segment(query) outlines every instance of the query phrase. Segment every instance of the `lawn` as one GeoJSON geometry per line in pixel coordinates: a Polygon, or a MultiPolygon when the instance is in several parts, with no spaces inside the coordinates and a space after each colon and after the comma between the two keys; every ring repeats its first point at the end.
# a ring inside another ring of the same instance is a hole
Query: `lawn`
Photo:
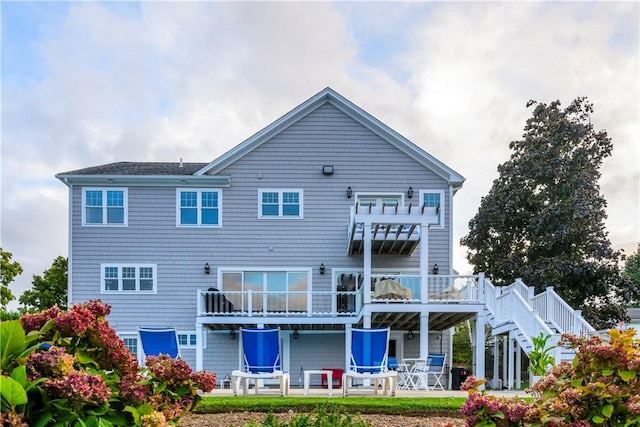
{"type": "Polygon", "coordinates": [[[327,406],[333,407],[347,413],[400,415],[415,416],[422,416],[446,413],[458,413],[467,397],[418,398],[380,397],[352,397],[346,398],[278,396],[211,396],[205,397],[197,409],[195,413],[256,412],[285,412],[292,411],[298,413],[312,412],[316,407],[327,406]]]}

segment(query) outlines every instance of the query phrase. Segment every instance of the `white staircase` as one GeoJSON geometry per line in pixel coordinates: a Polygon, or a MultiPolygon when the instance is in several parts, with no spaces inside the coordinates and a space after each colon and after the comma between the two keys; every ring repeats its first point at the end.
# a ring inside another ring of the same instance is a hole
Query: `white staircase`
{"type": "MultiPolygon", "coordinates": [[[[533,342],[531,338],[540,334],[551,335],[549,345],[554,346],[558,344],[562,333],[571,333],[577,335],[583,335],[592,333],[596,330],[584,320],[579,310],[574,310],[550,287],[540,294],[534,295],[534,288],[526,286],[521,279],[517,279],[513,284],[505,287],[496,287],[485,279],[485,298],[488,322],[491,326],[493,335],[500,335],[508,333],[510,337],[514,338],[527,356],[533,349],[533,342]]],[[[557,362],[573,360],[575,353],[569,349],[558,347],[554,348],[554,357],[557,362]]]]}

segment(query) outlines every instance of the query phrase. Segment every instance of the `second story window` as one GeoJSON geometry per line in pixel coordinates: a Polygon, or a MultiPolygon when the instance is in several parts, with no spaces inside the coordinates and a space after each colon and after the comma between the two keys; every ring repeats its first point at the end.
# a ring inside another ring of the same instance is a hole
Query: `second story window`
{"type": "Polygon", "coordinates": [[[129,292],[152,293],[156,293],[156,265],[124,264],[101,264],[102,281],[102,292],[129,292]]]}
{"type": "Polygon", "coordinates": [[[303,218],[303,206],[302,202],[303,194],[302,190],[259,190],[259,218],[303,218]]]}
{"type": "Polygon", "coordinates": [[[177,189],[177,226],[203,226],[216,227],[221,225],[220,216],[221,194],[220,190],[199,189],[195,190],[177,189]]]}
{"type": "Polygon", "coordinates": [[[427,207],[434,207],[438,208],[438,225],[431,227],[440,228],[444,228],[444,191],[440,190],[421,190],[420,194],[422,202],[427,207]]]}
{"type": "Polygon", "coordinates": [[[108,226],[127,226],[127,217],[128,193],[126,188],[83,188],[83,193],[82,205],[83,203],[82,217],[83,225],[108,226]]]}

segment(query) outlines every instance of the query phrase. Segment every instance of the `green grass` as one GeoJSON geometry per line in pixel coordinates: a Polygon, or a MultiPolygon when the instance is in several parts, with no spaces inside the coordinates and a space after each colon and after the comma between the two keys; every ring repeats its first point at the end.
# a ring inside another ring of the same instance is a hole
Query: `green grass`
{"type": "Polygon", "coordinates": [[[316,407],[331,407],[350,414],[385,414],[415,416],[445,414],[459,414],[460,409],[466,400],[466,397],[419,398],[385,397],[351,397],[345,398],[278,396],[240,396],[236,397],[220,396],[204,397],[195,413],[255,412],[285,412],[292,411],[298,413],[313,412],[316,407]]]}

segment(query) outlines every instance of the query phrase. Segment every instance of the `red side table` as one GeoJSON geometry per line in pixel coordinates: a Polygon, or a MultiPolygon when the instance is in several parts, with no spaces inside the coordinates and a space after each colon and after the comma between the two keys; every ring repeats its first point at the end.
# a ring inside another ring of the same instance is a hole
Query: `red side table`
{"type": "MultiPolygon", "coordinates": [[[[334,387],[342,388],[342,376],[344,371],[343,369],[335,368],[322,368],[322,370],[328,370],[332,371],[333,388],[334,387]],[[337,381],[337,384],[334,382],[337,381]]],[[[326,376],[322,375],[324,376],[321,376],[321,385],[322,389],[327,387],[326,380],[326,376]]]]}

